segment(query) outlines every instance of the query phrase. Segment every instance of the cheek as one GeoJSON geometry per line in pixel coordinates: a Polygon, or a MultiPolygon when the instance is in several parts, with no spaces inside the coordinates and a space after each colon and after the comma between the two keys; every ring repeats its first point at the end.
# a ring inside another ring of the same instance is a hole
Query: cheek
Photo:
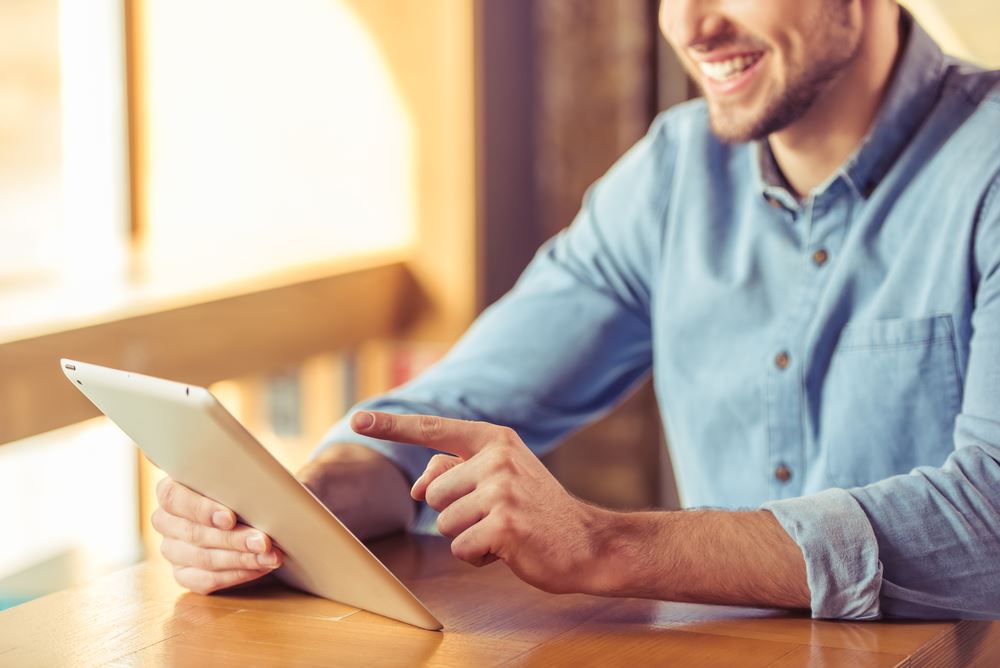
{"type": "Polygon", "coordinates": [[[802,3],[799,11],[795,12],[782,32],[776,33],[775,44],[782,57],[782,71],[786,74],[786,78],[793,79],[798,75],[810,69],[813,64],[825,60],[844,38],[841,27],[845,17],[837,13],[828,11],[825,3],[802,3]]]}
{"type": "Polygon", "coordinates": [[[770,53],[766,78],[772,88],[779,89],[783,89],[792,75],[793,63],[788,52],[776,49],[770,53]]]}
{"type": "Polygon", "coordinates": [[[808,53],[812,40],[801,34],[791,34],[782,40],[780,47],[781,63],[781,68],[784,73],[791,74],[801,70],[809,57],[808,53]]]}

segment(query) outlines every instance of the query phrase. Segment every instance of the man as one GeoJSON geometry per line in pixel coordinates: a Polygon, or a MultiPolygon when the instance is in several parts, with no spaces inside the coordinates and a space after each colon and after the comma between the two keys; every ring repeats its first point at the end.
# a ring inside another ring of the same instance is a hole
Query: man
{"type": "MultiPolygon", "coordinates": [[[[870,619],[881,615],[991,617],[1000,615],[1000,173],[1000,76],[948,59],[893,0],[663,0],[660,27],[706,96],[659,116],[648,134],[592,188],[574,225],[543,247],[512,292],[484,313],[448,357],[413,383],[360,406],[331,432],[301,478],[350,526],[365,538],[404,528],[413,522],[412,496],[440,512],[435,522],[457,557],[478,565],[500,559],[525,581],[549,591],[810,609],[815,617],[870,619]],[[688,504],[733,509],[619,513],[589,506],[565,492],[534,456],[609,407],[651,370],[688,504]]],[[[236,525],[232,512],[169,481],[163,482],[155,522],[179,583],[203,593],[253,579],[281,562],[265,535],[236,525]]]]}

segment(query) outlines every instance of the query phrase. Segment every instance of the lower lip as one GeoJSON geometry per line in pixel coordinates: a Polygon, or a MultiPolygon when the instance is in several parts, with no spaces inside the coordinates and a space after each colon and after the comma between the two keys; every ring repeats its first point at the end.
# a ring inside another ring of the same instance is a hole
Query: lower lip
{"type": "Polygon", "coordinates": [[[766,58],[766,54],[762,54],[751,66],[742,72],[737,77],[723,81],[719,81],[711,78],[703,73],[703,79],[705,83],[705,87],[713,94],[718,95],[731,95],[740,92],[749,86],[752,80],[760,70],[763,62],[766,58]]]}

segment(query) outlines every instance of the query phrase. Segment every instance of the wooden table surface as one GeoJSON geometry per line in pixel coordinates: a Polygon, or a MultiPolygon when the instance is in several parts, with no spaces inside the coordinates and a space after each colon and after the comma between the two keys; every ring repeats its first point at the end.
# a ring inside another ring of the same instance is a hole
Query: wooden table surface
{"type": "Polygon", "coordinates": [[[152,560],[74,589],[52,594],[0,613],[0,666],[83,666],[210,665],[217,667],[258,665],[485,666],[625,665],[716,666],[1000,666],[1000,622],[819,622],[773,610],[736,608],[571,595],[552,596],[522,583],[499,562],[479,570],[453,559],[445,539],[419,536],[399,536],[376,544],[373,549],[446,626],[443,632],[429,632],[333,602],[293,591],[272,583],[204,597],[186,592],[174,583],[167,563],[152,560]]]}

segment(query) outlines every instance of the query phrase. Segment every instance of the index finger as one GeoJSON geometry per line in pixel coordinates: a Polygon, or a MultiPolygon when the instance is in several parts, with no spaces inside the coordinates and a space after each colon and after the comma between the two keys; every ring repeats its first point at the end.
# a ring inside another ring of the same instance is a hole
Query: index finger
{"type": "Polygon", "coordinates": [[[399,415],[375,411],[361,411],[351,417],[351,426],[357,433],[380,439],[426,446],[468,459],[482,449],[490,439],[496,427],[490,424],[425,415],[399,415]]]}
{"type": "Polygon", "coordinates": [[[213,500],[201,495],[165,476],[157,485],[156,491],[158,500],[161,507],[170,514],[200,523],[204,525],[226,530],[231,529],[235,526],[235,515],[231,510],[213,500]]]}

